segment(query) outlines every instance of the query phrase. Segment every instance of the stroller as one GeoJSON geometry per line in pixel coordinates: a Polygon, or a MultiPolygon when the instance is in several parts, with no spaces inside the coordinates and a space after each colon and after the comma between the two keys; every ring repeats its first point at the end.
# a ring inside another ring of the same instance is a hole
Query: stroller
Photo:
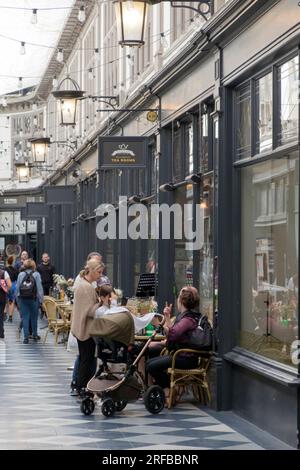
{"type": "Polygon", "coordinates": [[[108,315],[95,319],[90,334],[96,341],[98,348],[98,357],[103,361],[95,376],[87,383],[87,392],[81,403],[81,412],[85,415],[91,415],[94,411],[96,402],[101,398],[101,408],[102,414],[106,417],[112,417],[116,411],[120,412],[126,407],[129,402],[133,402],[143,396],[145,406],[148,411],[153,414],[157,414],[161,412],[164,407],[165,397],[163,389],[157,385],[153,385],[146,389],[145,380],[137,370],[137,366],[141,358],[147,349],[151,341],[156,335],[162,326],[163,322],[155,329],[135,359],[133,357],[134,331],[134,322],[130,312],[125,312],[108,315]],[[119,370],[110,370],[108,364],[119,366],[119,370]]]}

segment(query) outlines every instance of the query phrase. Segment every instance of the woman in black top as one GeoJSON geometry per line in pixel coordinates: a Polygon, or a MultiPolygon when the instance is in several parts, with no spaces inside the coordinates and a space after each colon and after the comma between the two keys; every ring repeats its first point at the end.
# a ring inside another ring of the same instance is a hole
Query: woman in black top
{"type": "Polygon", "coordinates": [[[9,275],[12,283],[11,289],[9,291],[7,295],[8,307],[9,316],[8,319],[9,322],[12,322],[15,305],[15,295],[16,283],[19,272],[18,271],[13,265],[14,263],[14,258],[15,257],[11,256],[7,258],[7,264],[5,270],[9,275]]]}

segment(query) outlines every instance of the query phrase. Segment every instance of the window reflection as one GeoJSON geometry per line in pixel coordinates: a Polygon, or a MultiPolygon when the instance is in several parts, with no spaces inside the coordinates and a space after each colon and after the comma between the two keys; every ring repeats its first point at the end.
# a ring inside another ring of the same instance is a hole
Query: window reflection
{"type": "Polygon", "coordinates": [[[257,124],[256,136],[257,140],[256,145],[256,153],[260,153],[272,148],[272,125],[273,121],[272,116],[273,109],[272,108],[272,73],[270,73],[256,81],[255,88],[256,88],[257,124]]]}
{"type": "Polygon", "coordinates": [[[298,176],[298,158],[295,153],[288,157],[259,164],[242,170],[242,210],[241,214],[242,226],[241,242],[242,268],[242,315],[240,345],[249,350],[280,362],[291,365],[290,347],[293,341],[297,339],[298,323],[297,317],[298,305],[298,229],[299,217],[298,194],[299,187],[298,176]]]}
{"type": "Polygon", "coordinates": [[[296,57],[282,65],[278,70],[278,75],[280,94],[280,123],[279,144],[286,144],[296,140],[298,135],[298,106],[299,98],[298,100],[299,88],[299,59],[297,55],[296,57]]]}
{"type": "Polygon", "coordinates": [[[250,84],[248,84],[236,91],[236,127],[237,131],[236,140],[236,154],[238,159],[250,157],[251,155],[251,101],[250,84]]]}
{"type": "Polygon", "coordinates": [[[213,310],[214,300],[213,296],[214,288],[213,286],[214,282],[214,261],[213,238],[213,180],[212,176],[208,176],[203,179],[203,184],[201,188],[200,204],[201,214],[204,219],[204,223],[202,224],[203,230],[203,245],[200,251],[199,289],[200,295],[200,310],[202,314],[207,315],[211,322],[213,321],[213,310]]]}

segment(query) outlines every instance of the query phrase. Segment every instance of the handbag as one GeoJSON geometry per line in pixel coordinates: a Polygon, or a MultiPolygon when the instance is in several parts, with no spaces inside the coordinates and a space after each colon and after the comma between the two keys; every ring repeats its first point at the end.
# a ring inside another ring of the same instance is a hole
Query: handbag
{"type": "Polygon", "coordinates": [[[212,349],[213,341],[213,331],[211,326],[206,315],[201,315],[198,320],[198,325],[194,329],[190,331],[188,340],[189,348],[197,350],[204,350],[208,351],[212,349]]]}

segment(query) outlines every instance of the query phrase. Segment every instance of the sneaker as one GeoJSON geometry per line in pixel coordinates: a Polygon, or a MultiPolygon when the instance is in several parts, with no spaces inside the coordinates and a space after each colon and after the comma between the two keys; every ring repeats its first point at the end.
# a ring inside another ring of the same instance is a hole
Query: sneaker
{"type": "Polygon", "coordinates": [[[40,340],[41,339],[40,336],[36,335],[38,336],[33,336],[33,340],[36,341],[40,340]]]}
{"type": "Polygon", "coordinates": [[[8,322],[12,323],[13,319],[11,316],[10,317],[9,315],[8,322]]]}
{"type": "Polygon", "coordinates": [[[29,339],[27,338],[26,337],[23,341],[23,344],[28,344],[29,343],[29,339]]]}
{"type": "Polygon", "coordinates": [[[77,396],[79,395],[77,390],[76,388],[72,388],[71,386],[70,392],[70,396],[77,396]]]}

